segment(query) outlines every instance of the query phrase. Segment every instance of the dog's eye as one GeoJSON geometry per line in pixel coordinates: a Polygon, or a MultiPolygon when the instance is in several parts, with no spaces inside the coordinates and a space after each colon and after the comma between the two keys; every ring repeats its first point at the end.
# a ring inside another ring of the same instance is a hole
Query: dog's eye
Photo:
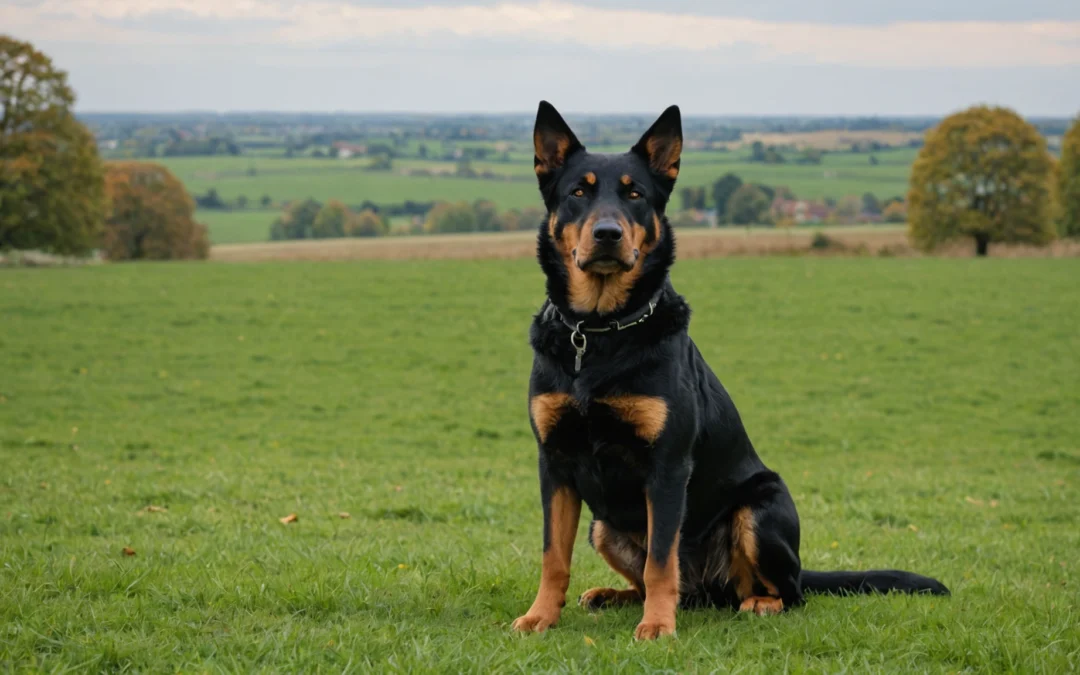
{"type": "Polygon", "coordinates": [[[582,197],[586,194],[582,188],[578,188],[571,194],[575,197],[582,197]]]}
{"type": "Polygon", "coordinates": [[[637,200],[642,198],[644,196],[638,191],[635,190],[628,193],[628,198],[632,200],[637,200]]]}

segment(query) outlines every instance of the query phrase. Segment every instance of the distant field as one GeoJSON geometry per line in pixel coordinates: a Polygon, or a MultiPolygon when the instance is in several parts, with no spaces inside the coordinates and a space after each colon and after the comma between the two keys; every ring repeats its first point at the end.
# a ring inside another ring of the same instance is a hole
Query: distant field
{"type": "Polygon", "coordinates": [[[256,210],[228,211],[208,209],[201,209],[196,212],[195,219],[207,225],[212,244],[230,244],[260,242],[268,242],[271,225],[281,212],[274,210],[256,210]]]}
{"type": "MultiPolygon", "coordinates": [[[[160,159],[184,182],[189,192],[201,194],[214,187],[229,202],[243,195],[254,205],[266,194],[276,203],[308,197],[323,201],[335,198],[354,205],[368,200],[378,203],[396,203],[406,201],[472,201],[489,198],[503,209],[540,205],[531,162],[524,155],[511,162],[472,161],[474,171],[495,173],[497,180],[457,178],[451,175],[456,167],[455,163],[413,159],[396,159],[390,172],[367,172],[368,158],[340,160],[303,157],[290,159],[255,154],[241,157],[194,157],[160,159]],[[432,172],[432,176],[406,175],[415,171],[432,172]]],[[[734,172],[746,181],[790,188],[798,197],[815,199],[872,193],[881,198],[901,196],[907,191],[908,173],[916,152],[906,148],[875,153],[880,164],[871,167],[868,154],[827,153],[821,165],[767,164],[746,162],[746,151],[684,153],[679,187],[709,185],[726,172],[734,172]]],[[[211,224],[214,243],[265,240],[272,217],[263,219],[261,215],[209,214],[201,212],[198,217],[211,224]]],[[[680,208],[677,194],[672,208],[680,208]]]]}
{"type": "Polygon", "coordinates": [[[691,335],[730,391],[765,462],[785,477],[802,516],[802,561],[815,569],[899,567],[939,576],[953,591],[952,597],[810,597],[806,606],[771,618],[707,609],[680,612],[677,637],[644,645],[631,641],[639,607],[587,612],[573,602],[588,587],[621,583],[586,543],[584,510],[563,619],[545,635],[514,636],[509,623],[529,607],[539,580],[542,541],[535,447],[527,418],[528,322],[544,298],[543,280],[533,260],[221,264],[159,263],[0,271],[0,670],[13,672],[524,673],[736,672],[741,673],[1072,673],[1080,669],[1080,541],[1076,498],[1080,477],[1079,260],[1015,260],[754,258],[682,261],[672,279],[694,308],[691,335]]]}
{"type": "MultiPolygon", "coordinates": [[[[536,236],[534,230],[526,232],[385,237],[374,239],[331,239],[222,245],[213,246],[211,259],[227,262],[243,262],[277,260],[327,260],[482,259],[531,258],[535,256],[536,236]]],[[[689,229],[678,233],[678,257],[684,259],[737,255],[756,255],[809,251],[812,237],[818,232],[824,232],[844,249],[874,254],[886,248],[900,252],[909,250],[903,226],[839,226],[828,228],[799,228],[789,231],[767,228],[689,229]]]]}
{"type": "Polygon", "coordinates": [[[759,141],[767,145],[792,146],[799,148],[813,148],[831,151],[848,149],[854,144],[859,144],[875,142],[895,147],[902,147],[913,141],[921,140],[925,134],[917,132],[880,130],[853,131],[849,130],[824,130],[811,132],[781,133],[745,132],[739,142],[729,144],[729,147],[744,147],[759,141]]]}

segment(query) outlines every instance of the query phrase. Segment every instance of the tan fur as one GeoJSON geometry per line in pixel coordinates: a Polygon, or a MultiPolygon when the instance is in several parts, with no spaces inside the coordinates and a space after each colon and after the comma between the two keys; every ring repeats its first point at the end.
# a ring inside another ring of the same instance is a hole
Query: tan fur
{"type": "Polygon", "coordinates": [[[650,137],[646,143],[646,150],[648,154],[650,166],[653,170],[674,180],[678,176],[679,170],[676,165],[680,159],[682,147],[682,142],[677,138],[670,139],[655,137],[650,137]]]}
{"type": "Polygon", "coordinates": [[[535,165],[535,170],[538,175],[547,173],[559,167],[564,163],[570,144],[570,139],[567,135],[549,136],[545,137],[542,133],[534,133],[534,143],[535,155],[541,162],[535,165]]]}
{"type": "Polygon", "coordinates": [[[599,399],[596,401],[611,408],[619,418],[633,426],[637,436],[651,443],[657,440],[665,427],[668,411],[667,405],[662,398],[647,396],[626,395],[599,399]]]}
{"type": "Polygon", "coordinates": [[[656,561],[656,552],[651,550],[654,524],[653,506],[651,500],[647,499],[649,553],[644,570],[645,598],[643,617],[635,632],[635,639],[651,639],[675,633],[676,610],[679,602],[679,560],[678,551],[679,535],[676,534],[664,565],[660,566],[656,561]]]}
{"type": "Polygon", "coordinates": [[[632,176],[625,174],[621,176],[620,181],[623,185],[629,186],[633,183],[632,176]]]}
{"type": "Polygon", "coordinates": [[[760,583],[772,597],[779,595],[777,588],[770,582],[762,577],[758,568],[758,544],[756,534],[756,525],[751,508],[743,507],[735,512],[731,526],[731,545],[730,564],[728,570],[728,581],[735,581],[737,597],[742,601],[753,596],[755,581],[760,583]]]}
{"type": "Polygon", "coordinates": [[[572,554],[581,510],[581,499],[573,490],[563,487],[553,494],[550,510],[550,545],[543,555],[541,581],[534,603],[525,615],[516,619],[512,625],[513,630],[541,632],[558,621],[569,584],[572,554]]]}
{"type": "Polygon", "coordinates": [[[587,172],[584,176],[584,180],[590,185],[595,185],[597,182],[597,178],[595,173],[591,172],[587,172]]]}
{"type": "Polygon", "coordinates": [[[753,596],[745,599],[741,604],[739,608],[739,612],[753,612],[760,616],[772,614],[779,614],[783,609],[783,600],[777,597],[757,596],[753,596]]]}
{"type": "Polygon", "coordinates": [[[534,423],[537,429],[541,442],[545,442],[552,429],[554,429],[565,410],[573,403],[569,394],[561,393],[546,393],[534,396],[530,402],[530,412],[534,423]]]}
{"type": "MultiPolygon", "coordinates": [[[[562,255],[568,274],[568,301],[575,310],[584,313],[596,312],[608,314],[620,309],[627,301],[630,293],[642,272],[645,257],[658,244],[662,230],[659,219],[655,219],[656,236],[651,244],[645,245],[646,229],[640,224],[621,221],[620,226],[631,234],[628,238],[624,237],[624,256],[630,257],[634,248],[640,252],[638,258],[631,270],[603,275],[580,270],[577,260],[587,260],[592,254],[593,241],[591,231],[596,218],[592,215],[582,227],[572,223],[565,224],[556,245],[562,255]],[[577,249],[576,260],[573,252],[577,249]]],[[[549,220],[549,231],[553,239],[558,218],[554,215],[549,220]]]]}

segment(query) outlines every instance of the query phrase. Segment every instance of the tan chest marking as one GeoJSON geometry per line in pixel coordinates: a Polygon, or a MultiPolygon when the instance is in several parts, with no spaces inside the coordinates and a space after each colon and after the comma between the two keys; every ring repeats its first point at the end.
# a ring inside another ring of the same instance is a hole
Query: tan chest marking
{"type": "Polygon", "coordinates": [[[546,393],[534,396],[530,401],[530,413],[539,435],[541,442],[545,442],[552,429],[554,429],[560,419],[565,412],[574,402],[568,393],[546,393]]]}
{"type": "Polygon", "coordinates": [[[633,427],[637,436],[651,443],[655,441],[661,434],[665,426],[668,412],[667,406],[663,399],[658,397],[633,395],[624,395],[597,399],[597,402],[607,406],[622,420],[633,427]]]}

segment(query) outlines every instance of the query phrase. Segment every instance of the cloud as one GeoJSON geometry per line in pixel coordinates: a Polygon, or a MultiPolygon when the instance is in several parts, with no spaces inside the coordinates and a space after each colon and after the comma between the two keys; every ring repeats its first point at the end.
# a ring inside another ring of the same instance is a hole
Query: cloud
{"type": "Polygon", "coordinates": [[[586,6],[557,0],[534,2],[503,2],[491,5],[357,6],[342,0],[96,0],[45,0],[39,3],[0,6],[0,25],[13,34],[31,39],[119,44],[245,44],[303,48],[364,44],[398,44],[403,41],[436,42],[445,47],[462,46],[478,40],[508,40],[518,44],[569,45],[605,51],[656,51],[703,55],[736,47],[746,61],[764,63],[847,65],[893,69],[1071,66],[1080,64],[1080,21],[909,21],[875,25],[849,25],[780,21],[586,6]],[[220,24],[232,30],[185,31],[179,18],[220,24]]]}

